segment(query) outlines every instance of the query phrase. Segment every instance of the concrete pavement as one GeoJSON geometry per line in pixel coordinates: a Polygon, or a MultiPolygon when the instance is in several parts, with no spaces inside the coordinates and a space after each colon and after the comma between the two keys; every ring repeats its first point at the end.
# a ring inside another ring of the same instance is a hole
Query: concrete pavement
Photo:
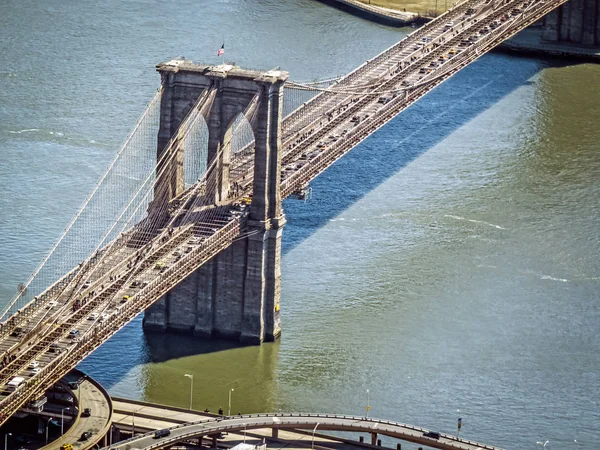
{"type": "MultiPolygon", "coordinates": [[[[108,429],[110,425],[112,417],[112,405],[110,397],[101,385],[89,377],[85,377],[77,389],[73,390],[73,395],[79,405],[76,416],[72,425],[60,438],[41,448],[40,450],[54,450],[59,449],[61,445],[68,443],[73,445],[74,450],[82,450],[90,448],[101,441],[108,429]],[[80,440],[83,433],[88,431],[93,434],[88,440],[80,440]],[[83,417],[81,414],[86,408],[90,408],[92,414],[88,417],[83,417]]],[[[75,371],[66,378],[73,380],[83,378],[83,374],[79,371],[75,371]]]]}

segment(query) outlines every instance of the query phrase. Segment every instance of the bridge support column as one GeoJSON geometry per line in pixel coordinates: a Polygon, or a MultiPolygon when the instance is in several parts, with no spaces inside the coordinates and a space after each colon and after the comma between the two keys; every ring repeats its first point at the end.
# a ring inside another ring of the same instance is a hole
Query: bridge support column
{"type": "Polygon", "coordinates": [[[167,296],[165,295],[144,311],[143,328],[150,331],[159,331],[163,332],[167,330],[168,319],[166,306],[167,296]]]}
{"type": "Polygon", "coordinates": [[[249,230],[250,235],[248,239],[248,246],[246,276],[245,281],[243,319],[240,341],[247,344],[258,344],[265,340],[274,341],[280,336],[281,332],[279,307],[280,297],[280,273],[281,235],[285,219],[282,215],[279,220],[279,228],[266,229],[259,227],[249,230]]]}
{"type": "Polygon", "coordinates": [[[165,90],[161,107],[161,121],[159,145],[175,132],[194,101],[207,86],[218,89],[208,117],[208,165],[215,161],[216,172],[210,179],[215,193],[214,204],[226,203],[229,199],[230,123],[250,104],[254,113],[252,123],[255,140],[253,191],[245,235],[194,272],[157,302],[146,310],[143,324],[145,330],[185,332],[201,337],[219,337],[238,340],[249,345],[277,339],[281,333],[279,305],[280,301],[280,278],[281,240],[285,217],[282,211],[280,189],[281,155],[281,125],[283,105],[283,87],[288,73],[278,71],[262,73],[225,66],[218,67],[196,66],[187,69],[185,63],[175,65],[159,65],[165,90]]]}
{"type": "Polygon", "coordinates": [[[274,341],[280,334],[280,273],[281,233],[285,220],[282,209],[280,187],[281,157],[281,126],[283,103],[283,80],[264,80],[255,133],[255,148],[253,194],[248,221],[251,232],[256,231],[254,235],[250,234],[245,288],[244,319],[242,328],[241,341],[248,343],[260,343],[265,339],[274,341]]]}
{"type": "Polygon", "coordinates": [[[571,0],[549,14],[544,18],[544,30],[543,37],[545,41],[560,42],[564,42],[594,46],[600,46],[600,0],[571,0]]]}
{"type": "Polygon", "coordinates": [[[378,434],[376,433],[371,433],[371,445],[377,445],[377,438],[378,434]]]}

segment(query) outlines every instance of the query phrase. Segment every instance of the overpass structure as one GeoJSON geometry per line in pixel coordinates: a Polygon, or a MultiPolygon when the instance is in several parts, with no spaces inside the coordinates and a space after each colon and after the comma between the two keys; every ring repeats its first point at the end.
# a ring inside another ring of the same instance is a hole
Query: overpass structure
{"type": "Polygon", "coordinates": [[[405,424],[382,420],[349,416],[318,414],[279,414],[271,415],[267,414],[245,415],[233,417],[217,418],[184,424],[169,428],[163,437],[157,438],[153,432],[138,436],[117,443],[105,448],[114,450],[141,449],[146,450],[168,448],[178,443],[226,432],[236,433],[254,429],[271,428],[275,430],[297,429],[314,430],[317,426],[320,430],[370,433],[372,437],[372,445],[376,444],[377,436],[380,435],[424,445],[431,448],[449,450],[501,450],[494,447],[445,434],[436,434],[424,429],[405,424]]]}
{"type": "Polygon", "coordinates": [[[280,331],[279,266],[282,226],[286,223],[281,203],[284,198],[303,195],[310,181],[392,118],[492,48],[562,4],[566,0],[466,0],[333,84],[293,83],[283,71],[255,72],[228,66],[205,66],[178,59],[158,66],[163,84],[104,176],[39,267],[2,311],[0,333],[0,423],[37,397],[136,316],[147,309],[146,328],[187,328],[200,335],[227,335],[253,344],[278,337],[280,331]],[[196,166],[187,160],[192,148],[204,148],[196,166]],[[149,160],[142,149],[158,150],[157,161],[149,160]],[[295,96],[301,99],[302,105],[285,104],[295,96]],[[190,164],[198,171],[188,172],[190,164]]]}

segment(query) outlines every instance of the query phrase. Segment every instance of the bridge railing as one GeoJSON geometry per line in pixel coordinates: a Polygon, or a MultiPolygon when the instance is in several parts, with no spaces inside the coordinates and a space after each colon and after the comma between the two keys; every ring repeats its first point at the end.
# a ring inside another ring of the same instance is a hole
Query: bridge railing
{"type": "MultiPolygon", "coordinates": [[[[361,431],[374,431],[386,435],[399,435],[402,429],[418,432],[420,435],[405,435],[399,439],[419,438],[422,434],[430,430],[412,425],[387,420],[348,415],[322,414],[307,413],[281,413],[277,414],[254,414],[219,417],[180,424],[167,428],[171,431],[194,427],[202,427],[190,432],[164,438],[155,444],[145,447],[147,449],[162,448],[171,444],[200,436],[208,436],[227,431],[240,431],[249,427],[254,429],[268,427],[278,428],[282,427],[289,428],[306,429],[313,424],[301,419],[318,419],[320,426],[326,429],[345,427],[339,421],[351,421],[352,425],[346,427],[361,431]],[[263,421],[248,423],[227,424],[229,420],[257,419],[255,418],[269,418],[292,419],[296,418],[299,420],[287,420],[285,422],[263,421]],[[387,429],[377,425],[388,425],[387,429]]],[[[442,433],[443,438],[459,444],[467,444],[477,448],[489,450],[501,450],[496,447],[442,433]]],[[[154,432],[148,432],[114,444],[110,448],[116,449],[121,448],[127,448],[131,444],[154,435],[154,432]]]]}
{"type": "Polygon", "coordinates": [[[160,276],[135,294],[125,305],[117,309],[118,313],[110,317],[112,321],[98,322],[92,331],[84,336],[67,351],[59,355],[55,359],[42,369],[39,374],[26,382],[0,402],[0,423],[4,422],[22,406],[28,399],[44,392],[94,350],[140,313],[210,258],[229,246],[240,232],[240,219],[233,219],[219,231],[205,240],[195,249],[180,260],[178,264],[171,267],[160,276]]]}
{"type": "MultiPolygon", "coordinates": [[[[307,185],[309,181],[323,171],[344,154],[417,100],[471,62],[525,27],[534,22],[567,0],[556,0],[547,3],[537,2],[533,4],[538,6],[537,12],[517,26],[512,22],[513,27],[505,26],[506,31],[501,27],[486,36],[469,50],[462,52],[453,59],[453,69],[444,72],[442,76],[431,78],[427,84],[411,90],[404,98],[400,96],[388,103],[378,113],[377,117],[371,120],[362,122],[345,137],[330,145],[326,151],[321,153],[302,168],[295,172],[282,183],[281,191],[283,199],[307,185]]],[[[428,57],[420,60],[418,64],[423,65],[462,40],[462,34],[454,38],[430,53],[428,57]]],[[[479,28],[492,21],[499,16],[512,10],[517,2],[508,2],[494,12],[493,19],[476,23],[476,27],[479,28]]],[[[342,117],[332,120],[328,129],[332,130],[341,123],[342,117]]],[[[383,83],[382,86],[393,84],[394,77],[389,82],[383,83]]]]}
{"type": "MultiPolygon", "coordinates": [[[[34,298],[22,308],[0,325],[0,339],[11,333],[27,319],[39,311],[39,309],[48,305],[48,303],[64,293],[67,288],[75,281],[78,275],[82,272],[83,263],[63,276],[57,281],[47,288],[39,295],[34,298]]],[[[108,244],[89,259],[89,262],[93,263],[104,256],[107,251],[115,246],[120,246],[129,239],[130,232],[126,232],[121,234],[116,240],[108,244]]]]}
{"type": "MultiPolygon", "coordinates": [[[[377,65],[387,60],[393,55],[410,45],[414,45],[418,40],[431,32],[431,30],[446,20],[453,19],[462,15],[468,9],[483,3],[483,0],[467,0],[450,9],[427,24],[417,29],[396,44],[383,51],[371,59],[361,65],[344,77],[339,80],[334,86],[337,88],[349,85],[356,80],[360,78],[377,65]]],[[[326,103],[333,94],[325,92],[322,92],[298,108],[286,117],[282,125],[284,136],[295,133],[306,126],[305,120],[313,110],[326,103]]]]}
{"type": "MultiPolygon", "coordinates": [[[[453,7],[428,24],[415,30],[398,43],[383,51],[342,78],[334,85],[336,89],[346,86],[351,86],[353,82],[362,77],[365,73],[378,68],[378,64],[386,61],[394,54],[410,45],[414,45],[414,41],[430,33],[433,27],[438,26],[442,21],[453,19],[462,15],[469,8],[482,4],[485,0],[469,0],[453,7]]],[[[284,156],[288,155],[287,146],[294,133],[307,126],[306,119],[315,120],[314,110],[326,104],[335,98],[339,97],[339,93],[323,91],[285,117],[282,124],[282,136],[284,156]],[[292,124],[299,120],[303,121],[301,126],[292,124]]],[[[252,164],[253,146],[250,144],[232,157],[232,171],[252,175],[252,164]]],[[[187,198],[187,194],[182,194],[182,198],[187,198]]]]}

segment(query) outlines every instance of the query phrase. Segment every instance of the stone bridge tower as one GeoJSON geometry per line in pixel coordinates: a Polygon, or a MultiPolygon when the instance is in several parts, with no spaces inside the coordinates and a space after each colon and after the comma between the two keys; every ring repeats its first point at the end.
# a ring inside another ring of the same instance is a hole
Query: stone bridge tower
{"type": "MultiPolygon", "coordinates": [[[[282,230],[285,220],[281,205],[280,184],[281,158],[281,126],[283,106],[283,87],[288,74],[280,71],[262,72],[244,70],[230,65],[212,66],[197,65],[185,60],[177,60],[157,65],[163,85],[158,144],[158,158],[200,95],[206,95],[203,112],[208,130],[208,165],[216,159],[217,175],[207,182],[216,184],[214,201],[216,205],[228,197],[229,188],[229,162],[231,158],[231,148],[227,148],[233,121],[240,114],[244,114],[255,104],[251,123],[255,141],[253,195],[248,218],[248,234],[213,258],[146,310],[143,323],[145,330],[175,331],[203,337],[220,337],[239,340],[244,343],[257,344],[265,340],[274,340],[280,335],[280,263],[282,230]]],[[[167,175],[157,181],[158,189],[162,191],[161,201],[169,201],[184,192],[184,149],[182,145],[171,170],[166,171],[167,175]]]]}
{"type": "Polygon", "coordinates": [[[600,46],[600,0],[570,0],[559,8],[546,16],[544,20],[544,32],[543,36],[544,40],[554,42],[565,42],[593,46],[600,46]]]}

